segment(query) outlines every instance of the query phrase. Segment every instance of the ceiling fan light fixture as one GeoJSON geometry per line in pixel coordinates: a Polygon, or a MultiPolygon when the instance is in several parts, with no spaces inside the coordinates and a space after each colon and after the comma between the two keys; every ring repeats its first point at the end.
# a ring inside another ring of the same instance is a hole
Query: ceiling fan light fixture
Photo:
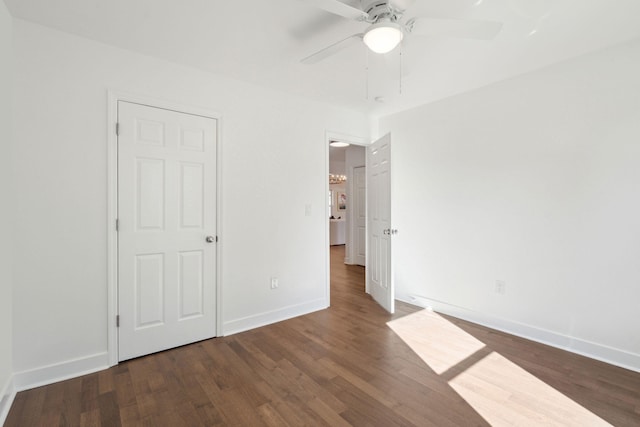
{"type": "Polygon", "coordinates": [[[403,33],[402,28],[398,23],[386,20],[372,25],[367,29],[362,39],[369,49],[376,53],[383,54],[391,51],[403,40],[403,33]]]}

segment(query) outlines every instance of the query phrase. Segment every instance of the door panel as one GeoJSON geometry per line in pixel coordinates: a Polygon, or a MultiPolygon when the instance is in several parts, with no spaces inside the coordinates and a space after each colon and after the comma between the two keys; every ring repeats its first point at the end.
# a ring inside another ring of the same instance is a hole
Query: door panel
{"type": "Polygon", "coordinates": [[[206,236],[216,236],[216,119],[209,118],[120,101],[118,105],[119,134],[118,139],[118,298],[120,325],[118,330],[119,360],[124,360],[215,336],[216,326],[216,242],[206,242],[206,236]]]}
{"type": "Polygon", "coordinates": [[[203,279],[204,257],[203,251],[184,251],[179,254],[180,260],[180,279],[179,283],[180,297],[180,312],[179,319],[181,320],[203,315],[203,279]]]}
{"type": "Polygon", "coordinates": [[[354,219],[355,225],[355,264],[365,266],[366,260],[366,167],[354,167],[355,187],[355,203],[354,201],[355,211],[354,219]]]}
{"type": "Polygon", "coordinates": [[[390,180],[391,172],[390,164],[391,144],[390,134],[388,134],[367,147],[367,210],[368,214],[367,229],[369,241],[369,264],[367,268],[367,288],[377,302],[390,313],[394,313],[394,298],[391,227],[391,184],[390,180]]]}
{"type": "Polygon", "coordinates": [[[180,164],[180,193],[179,197],[180,209],[180,225],[182,229],[203,229],[204,207],[203,203],[204,197],[204,175],[203,164],[193,163],[183,163],[180,164]]]}
{"type": "Polygon", "coordinates": [[[164,254],[136,255],[135,297],[137,306],[136,308],[137,314],[136,329],[164,324],[164,271],[165,267],[164,254]]]}
{"type": "Polygon", "coordinates": [[[136,200],[137,226],[137,230],[157,230],[159,231],[164,229],[164,215],[165,173],[164,160],[143,158],[138,158],[136,161],[136,193],[134,196],[136,200]]]}

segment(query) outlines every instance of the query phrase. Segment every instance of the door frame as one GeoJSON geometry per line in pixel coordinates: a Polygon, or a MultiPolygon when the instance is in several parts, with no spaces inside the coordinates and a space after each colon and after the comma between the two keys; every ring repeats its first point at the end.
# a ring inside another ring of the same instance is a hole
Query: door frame
{"type": "MultiPolygon", "coordinates": [[[[324,199],[326,202],[330,189],[329,185],[330,163],[330,150],[329,145],[330,141],[339,141],[348,143],[354,145],[365,147],[371,143],[371,140],[368,138],[356,136],[344,133],[326,130],[324,143],[325,145],[325,170],[324,179],[325,183],[324,190],[324,199]]],[[[331,209],[325,201],[325,231],[326,277],[326,289],[325,294],[326,302],[326,306],[330,307],[330,279],[331,275],[330,262],[330,223],[331,209]]],[[[365,283],[365,290],[368,291],[368,284],[365,283]]]]}
{"type": "Polygon", "coordinates": [[[222,250],[224,239],[222,239],[222,211],[221,207],[222,193],[222,176],[221,123],[222,115],[209,109],[191,106],[149,96],[113,90],[107,90],[107,196],[107,294],[108,298],[107,311],[107,331],[108,345],[107,349],[109,366],[118,365],[118,329],[116,325],[116,317],[118,313],[118,234],[116,230],[116,222],[118,210],[118,189],[117,184],[118,174],[117,141],[116,126],[118,115],[118,101],[140,104],[157,108],[215,119],[216,123],[216,233],[219,239],[216,251],[216,275],[215,279],[216,309],[216,336],[223,336],[222,301],[222,250]]]}

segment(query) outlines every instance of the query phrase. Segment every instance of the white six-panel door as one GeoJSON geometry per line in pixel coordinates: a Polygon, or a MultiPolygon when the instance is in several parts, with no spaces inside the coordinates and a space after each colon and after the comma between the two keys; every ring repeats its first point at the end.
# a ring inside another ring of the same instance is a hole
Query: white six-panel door
{"type": "Polygon", "coordinates": [[[394,310],[394,291],[392,265],[391,195],[391,167],[390,163],[391,147],[391,138],[389,133],[367,147],[366,169],[367,173],[367,227],[369,251],[367,270],[368,289],[374,299],[384,308],[392,314],[394,310]]]}
{"type": "Polygon", "coordinates": [[[119,317],[118,344],[120,361],[213,337],[216,333],[216,153],[217,123],[215,119],[132,103],[118,101],[118,309],[119,317]]]}

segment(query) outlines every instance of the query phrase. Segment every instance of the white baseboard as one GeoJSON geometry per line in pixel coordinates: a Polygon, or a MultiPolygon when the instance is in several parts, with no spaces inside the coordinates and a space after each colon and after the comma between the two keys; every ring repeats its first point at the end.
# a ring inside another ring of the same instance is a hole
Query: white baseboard
{"type": "Polygon", "coordinates": [[[10,376],[6,383],[0,390],[0,427],[5,422],[16,395],[16,389],[15,389],[13,376],[10,376]]]}
{"type": "Polygon", "coordinates": [[[465,308],[415,295],[396,295],[398,300],[422,307],[430,308],[435,311],[507,333],[565,350],[607,363],[640,373],[640,354],[633,353],[569,336],[506,319],[475,311],[465,308]]]}
{"type": "Polygon", "coordinates": [[[54,383],[92,373],[109,368],[109,362],[108,353],[104,352],[59,363],[33,369],[14,373],[14,383],[16,391],[21,391],[54,383]]]}
{"type": "Polygon", "coordinates": [[[224,335],[226,336],[263,326],[289,319],[306,314],[328,308],[329,305],[325,298],[321,298],[304,303],[290,306],[279,309],[229,321],[224,323],[224,335]]]}

